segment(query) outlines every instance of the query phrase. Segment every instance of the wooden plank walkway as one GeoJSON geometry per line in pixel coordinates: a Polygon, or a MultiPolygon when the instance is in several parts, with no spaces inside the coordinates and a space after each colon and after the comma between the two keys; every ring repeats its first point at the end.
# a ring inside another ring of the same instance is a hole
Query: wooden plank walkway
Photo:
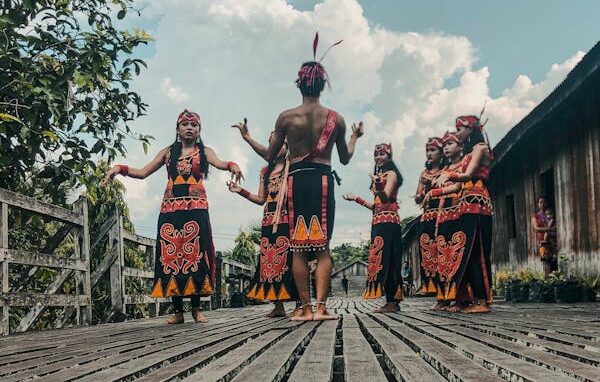
{"type": "Polygon", "coordinates": [[[428,311],[433,302],[428,299],[410,299],[403,303],[401,313],[385,315],[370,313],[383,302],[352,299],[329,300],[328,307],[341,316],[339,321],[298,323],[283,319],[268,319],[264,317],[270,305],[252,306],[241,309],[222,309],[206,313],[211,322],[204,324],[165,325],[165,317],[86,327],[18,334],[0,338],[0,381],[153,381],[235,381],[242,382],[283,381],[294,382],[351,381],[366,382],[415,381],[419,382],[454,381],[600,381],[600,304],[549,305],[539,304],[496,304],[493,313],[486,315],[449,314],[428,311]]]}

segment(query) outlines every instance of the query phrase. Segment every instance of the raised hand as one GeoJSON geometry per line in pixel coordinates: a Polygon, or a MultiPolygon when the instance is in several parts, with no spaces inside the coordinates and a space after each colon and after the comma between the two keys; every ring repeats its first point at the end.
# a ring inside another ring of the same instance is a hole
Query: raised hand
{"type": "Polygon", "coordinates": [[[116,175],[120,173],[120,167],[116,165],[115,165],[106,173],[104,179],[103,177],[102,185],[105,186],[107,185],[109,181],[113,179],[116,175]]]}
{"type": "Polygon", "coordinates": [[[231,181],[227,181],[226,184],[230,192],[234,193],[238,193],[240,192],[242,188],[241,187],[238,183],[231,181]]]}
{"type": "Polygon", "coordinates": [[[343,195],[343,199],[344,199],[348,201],[355,201],[357,197],[353,194],[352,193],[348,193],[343,195]]]}
{"type": "Polygon", "coordinates": [[[240,132],[243,138],[249,136],[249,132],[247,124],[247,118],[244,118],[243,122],[240,122],[231,126],[231,127],[239,129],[240,132]]]}
{"type": "Polygon", "coordinates": [[[231,176],[231,181],[235,181],[236,184],[240,182],[240,180],[245,180],[245,179],[241,171],[241,170],[237,164],[233,164],[230,168],[231,176]]]}
{"type": "Polygon", "coordinates": [[[362,121],[360,121],[357,126],[356,122],[355,124],[354,122],[351,127],[352,129],[352,135],[358,138],[362,137],[364,134],[364,126],[362,121]]]}

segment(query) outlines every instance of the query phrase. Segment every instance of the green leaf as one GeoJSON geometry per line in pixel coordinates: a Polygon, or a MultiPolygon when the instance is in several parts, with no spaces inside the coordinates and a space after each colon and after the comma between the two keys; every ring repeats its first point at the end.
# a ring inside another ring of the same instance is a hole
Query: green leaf
{"type": "Polygon", "coordinates": [[[146,156],[148,152],[148,148],[149,146],[147,142],[142,142],[143,150],[145,154],[146,156]]]}
{"type": "Polygon", "coordinates": [[[8,122],[17,122],[21,124],[23,124],[23,122],[18,118],[9,114],[4,113],[0,113],[0,120],[8,122]]]}
{"type": "Polygon", "coordinates": [[[46,130],[44,130],[43,132],[42,130],[42,135],[45,137],[49,138],[51,141],[55,142],[59,140],[58,136],[54,132],[46,130]]]}

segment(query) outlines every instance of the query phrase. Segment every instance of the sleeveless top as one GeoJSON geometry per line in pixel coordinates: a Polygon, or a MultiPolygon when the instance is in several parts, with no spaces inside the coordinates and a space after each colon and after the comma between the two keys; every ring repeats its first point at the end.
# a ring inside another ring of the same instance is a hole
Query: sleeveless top
{"type": "Polygon", "coordinates": [[[161,205],[161,213],[166,213],[184,210],[204,210],[208,209],[208,205],[206,191],[203,182],[204,176],[200,164],[201,162],[199,149],[188,155],[178,159],[177,165],[175,171],[171,171],[169,164],[171,152],[168,153],[165,160],[165,164],[168,175],[168,180],[161,205]]]}
{"type": "MultiPolygon", "coordinates": [[[[398,208],[397,199],[398,187],[393,192],[389,200],[384,204],[379,197],[375,195],[373,206],[373,210],[372,225],[384,223],[391,223],[400,224],[400,219],[398,213],[398,208]]],[[[385,188],[387,182],[387,177],[390,172],[389,171],[381,175],[381,178],[385,188]]]]}
{"type": "MultiPolygon", "coordinates": [[[[489,166],[481,165],[474,174],[473,179],[463,183],[463,187],[461,193],[461,214],[469,214],[492,215],[493,210],[492,207],[491,197],[485,183],[489,179],[490,171],[489,166]]],[[[465,173],[472,159],[472,153],[468,153],[463,159],[461,168],[461,172],[465,173]]]]}
{"type": "MultiPolygon", "coordinates": [[[[457,191],[459,192],[444,195],[438,198],[443,200],[443,202],[440,199],[440,203],[443,203],[437,210],[437,223],[438,225],[448,220],[454,220],[460,218],[460,211],[461,191],[457,191]]],[[[449,172],[461,172],[463,164],[461,160],[459,162],[449,165],[444,168],[444,171],[449,172]]],[[[449,181],[444,184],[444,187],[451,186],[457,182],[449,181]]]]}
{"type": "MultiPolygon", "coordinates": [[[[280,171],[272,171],[269,177],[266,189],[264,191],[266,194],[266,199],[263,213],[262,226],[272,226],[275,221],[275,216],[280,193],[284,180],[284,170],[280,171]]],[[[287,203],[283,203],[280,214],[279,224],[288,224],[288,216],[286,207],[287,203]]],[[[264,177],[266,174],[267,167],[264,167],[261,171],[260,181],[264,183],[264,177]]]]}
{"type": "MultiPolygon", "coordinates": [[[[442,173],[442,169],[440,169],[435,172],[426,169],[421,172],[419,179],[419,183],[423,184],[423,191],[425,194],[432,189],[435,182],[442,173]]],[[[424,210],[419,221],[424,222],[432,220],[436,218],[438,212],[439,202],[439,197],[434,198],[432,197],[428,205],[424,210]]]]}

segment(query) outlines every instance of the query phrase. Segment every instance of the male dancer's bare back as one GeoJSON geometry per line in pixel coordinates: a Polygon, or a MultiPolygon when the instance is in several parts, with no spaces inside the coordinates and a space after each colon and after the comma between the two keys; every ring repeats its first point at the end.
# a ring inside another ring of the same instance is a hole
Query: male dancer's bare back
{"type": "MultiPolygon", "coordinates": [[[[267,156],[269,160],[273,159],[287,137],[290,159],[290,163],[294,164],[305,160],[314,163],[330,165],[334,143],[337,149],[340,161],[344,165],[348,164],[354,152],[357,139],[364,134],[362,123],[352,125],[352,136],[347,144],[345,140],[346,125],[342,116],[337,114],[336,125],[328,142],[324,149],[315,153],[315,148],[326,124],[330,110],[321,105],[318,97],[310,97],[304,96],[302,106],[282,112],[277,120],[273,137],[267,156]]],[[[296,251],[294,255],[293,268],[294,277],[302,305],[302,314],[290,319],[295,320],[322,320],[337,319],[337,316],[330,314],[326,308],[327,297],[332,268],[332,261],[328,245],[326,248],[313,253],[317,260],[317,267],[315,272],[317,295],[317,305],[314,313],[310,303],[308,253],[304,251],[296,251]]],[[[314,187],[322,187],[319,183],[314,187]]]]}

